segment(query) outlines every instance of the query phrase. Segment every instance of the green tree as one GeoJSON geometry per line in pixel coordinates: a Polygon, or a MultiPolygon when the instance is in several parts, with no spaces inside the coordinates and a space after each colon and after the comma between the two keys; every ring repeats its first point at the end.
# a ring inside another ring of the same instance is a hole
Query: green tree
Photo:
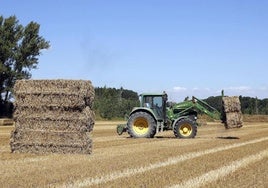
{"type": "Polygon", "coordinates": [[[30,71],[37,68],[38,61],[38,57],[41,53],[41,50],[50,48],[49,42],[47,41],[41,36],[39,34],[40,25],[35,22],[31,22],[25,26],[21,25],[15,16],[11,16],[7,18],[0,16],[0,95],[0,104],[7,103],[11,96],[12,90],[16,80],[23,79],[28,79],[32,77],[30,71]]]}
{"type": "Polygon", "coordinates": [[[206,99],[203,100],[208,103],[208,104],[216,109],[220,112],[221,112],[222,108],[222,96],[211,96],[206,99]]]}
{"type": "Polygon", "coordinates": [[[138,106],[139,106],[139,98],[137,93],[131,90],[127,90],[122,88],[118,89],[114,88],[106,88],[108,87],[101,88],[97,87],[95,89],[94,110],[98,118],[98,116],[105,119],[120,118],[124,118],[131,111],[133,107],[138,106]]]}

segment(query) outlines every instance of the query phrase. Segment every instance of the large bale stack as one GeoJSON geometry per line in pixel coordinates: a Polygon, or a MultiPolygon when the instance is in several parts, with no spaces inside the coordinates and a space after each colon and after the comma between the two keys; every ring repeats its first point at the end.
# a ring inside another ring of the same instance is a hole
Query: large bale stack
{"type": "Polygon", "coordinates": [[[90,137],[90,133],[93,129],[95,116],[92,110],[94,95],[94,88],[90,81],[78,80],[20,80],[15,83],[14,89],[15,99],[15,113],[14,111],[15,128],[11,135],[10,144],[12,152],[50,153],[75,153],[90,154],[92,151],[92,141],[90,137]]]}
{"type": "Polygon", "coordinates": [[[229,129],[232,128],[239,128],[243,126],[243,122],[242,117],[241,106],[240,102],[239,97],[235,96],[231,97],[223,97],[222,102],[223,100],[223,110],[225,114],[224,120],[225,128],[229,129]]]}

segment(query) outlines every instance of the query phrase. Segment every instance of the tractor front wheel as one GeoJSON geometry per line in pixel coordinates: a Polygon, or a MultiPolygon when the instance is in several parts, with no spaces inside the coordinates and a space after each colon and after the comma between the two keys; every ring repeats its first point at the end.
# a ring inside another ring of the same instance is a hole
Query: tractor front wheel
{"type": "Polygon", "coordinates": [[[174,128],[174,135],[178,138],[194,138],[196,135],[197,131],[197,127],[196,123],[193,120],[189,119],[184,119],[177,121],[174,128]]]}
{"type": "Polygon", "coordinates": [[[153,138],[156,133],[156,123],[153,117],[149,114],[145,112],[135,112],[130,116],[127,124],[127,128],[129,135],[135,138],[153,138]]]}

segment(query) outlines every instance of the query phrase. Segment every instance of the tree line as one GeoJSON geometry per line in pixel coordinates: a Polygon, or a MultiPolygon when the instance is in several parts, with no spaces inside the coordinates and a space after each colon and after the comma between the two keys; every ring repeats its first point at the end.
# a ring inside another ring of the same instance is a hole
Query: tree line
{"type": "Polygon", "coordinates": [[[93,108],[97,118],[107,119],[118,118],[126,118],[126,117],[133,107],[138,106],[139,106],[139,98],[138,93],[131,90],[124,89],[121,87],[120,89],[103,87],[103,88],[99,87],[95,87],[95,95],[94,104],[93,108]]]}
{"type": "MultiPolygon", "coordinates": [[[[99,88],[95,88],[95,95],[94,110],[97,116],[97,117],[107,119],[119,118],[123,118],[128,115],[132,108],[139,105],[139,97],[137,92],[131,90],[127,90],[122,88],[118,89],[114,88],[101,88],[97,87],[99,88]]],[[[268,115],[268,99],[260,99],[256,98],[239,96],[241,104],[241,110],[243,114],[251,114],[249,115],[257,114],[268,115]]],[[[222,101],[221,96],[211,96],[206,99],[202,99],[210,105],[215,108],[220,112],[222,108],[222,101]]]]}

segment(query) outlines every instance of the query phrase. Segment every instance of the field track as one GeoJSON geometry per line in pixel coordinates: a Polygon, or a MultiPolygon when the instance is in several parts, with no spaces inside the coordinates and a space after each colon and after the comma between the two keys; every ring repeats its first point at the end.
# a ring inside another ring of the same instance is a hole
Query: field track
{"type": "Polygon", "coordinates": [[[115,129],[116,125],[123,122],[96,122],[92,135],[93,141],[93,154],[89,155],[78,155],[70,154],[66,155],[54,154],[41,155],[27,154],[14,154],[10,153],[9,141],[10,131],[14,128],[11,126],[0,126],[0,181],[1,187],[173,187],[258,187],[268,187],[268,122],[256,123],[245,123],[243,127],[239,129],[227,130],[219,123],[212,123],[198,128],[197,138],[193,139],[176,139],[171,131],[158,134],[152,139],[135,139],[129,138],[127,134],[120,136],[116,134],[115,129]]]}

